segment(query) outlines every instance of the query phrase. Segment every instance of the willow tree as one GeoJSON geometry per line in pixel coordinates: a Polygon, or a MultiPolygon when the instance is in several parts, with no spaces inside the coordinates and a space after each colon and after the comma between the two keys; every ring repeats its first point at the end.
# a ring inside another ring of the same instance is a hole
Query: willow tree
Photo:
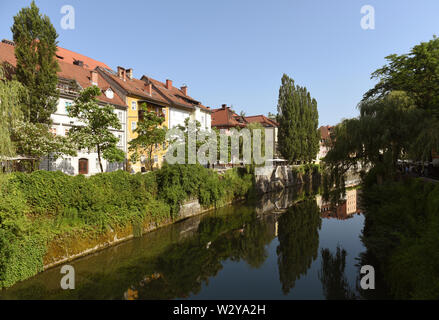
{"type": "Polygon", "coordinates": [[[414,105],[414,101],[403,92],[390,92],[382,97],[366,99],[359,104],[360,116],[356,118],[344,120],[333,129],[331,147],[323,161],[328,168],[324,179],[328,188],[332,187],[343,188],[344,181],[343,176],[351,169],[365,171],[372,168],[378,183],[388,179],[393,179],[398,176],[397,165],[398,160],[410,157],[414,152],[417,138],[423,128],[424,111],[420,110],[414,105]]]}
{"type": "Polygon", "coordinates": [[[279,153],[286,159],[292,162],[298,161],[311,162],[316,158],[319,148],[320,135],[318,131],[318,118],[317,101],[312,97],[305,87],[301,87],[295,84],[293,79],[284,74],[281,81],[282,83],[279,90],[278,107],[277,105],[278,114],[277,119],[279,123],[278,136],[279,153]]]}
{"type": "Polygon", "coordinates": [[[54,27],[47,16],[41,14],[33,0],[29,7],[22,8],[14,18],[14,23],[11,29],[15,46],[15,54],[17,61],[16,74],[17,80],[21,82],[27,89],[29,93],[28,98],[25,102],[23,112],[26,122],[51,124],[50,115],[56,111],[57,103],[59,96],[57,88],[57,72],[59,68],[56,57],[57,47],[57,39],[58,35],[54,27]]]}

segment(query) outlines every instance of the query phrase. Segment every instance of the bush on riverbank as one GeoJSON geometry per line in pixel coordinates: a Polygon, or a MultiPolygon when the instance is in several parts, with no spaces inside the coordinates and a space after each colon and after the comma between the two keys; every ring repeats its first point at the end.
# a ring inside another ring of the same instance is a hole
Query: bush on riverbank
{"type": "Polygon", "coordinates": [[[383,272],[383,276],[395,298],[400,299],[439,299],[439,185],[435,185],[418,180],[410,179],[404,182],[388,182],[384,184],[366,186],[363,195],[363,201],[366,207],[366,220],[363,239],[367,248],[377,259],[383,272]]]}
{"type": "Polygon", "coordinates": [[[166,165],[160,170],[144,174],[131,175],[123,171],[98,174],[89,178],[82,176],[69,176],[60,172],[37,171],[30,174],[18,173],[0,176],[0,288],[11,285],[16,282],[27,278],[42,270],[44,257],[49,243],[57,237],[72,234],[79,234],[84,237],[97,236],[111,230],[115,230],[132,225],[139,226],[146,222],[159,224],[166,220],[178,218],[179,207],[185,200],[197,198],[203,207],[217,206],[237,198],[245,197],[253,188],[253,175],[237,169],[228,171],[222,176],[199,165],[166,165]]]}

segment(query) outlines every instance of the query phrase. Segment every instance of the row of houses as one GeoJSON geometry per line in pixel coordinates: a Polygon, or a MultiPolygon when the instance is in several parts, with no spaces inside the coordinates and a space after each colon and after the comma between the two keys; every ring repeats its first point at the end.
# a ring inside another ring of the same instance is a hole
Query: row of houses
{"type": "MultiPolygon", "coordinates": [[[[109,172],[121,169],[134,173],[146,170],[144,162],[130,163],[130,153],[127,144],[136,137],[135,129],[142,116],[140,107],[143,103],[147,104],[149,111],[153,111],[165,117],[164,127],[171,128],[184,124],[187,119],[200,121],[202,130],[210,130],[212,126],[222,129],[229,128],[236,122],[240,122],[236,114],[230,115],[230,109],[224,105],[218,109],[213,109],[204,105],[199,101],[189,95],[187,86],[175,87],[172,80],[162,82],[145,75],[138,79],[133,76],[133,68],[118,66],[116,70],[112,70],[109,66],[102,62],[72,51],[59,47],[56,55],[60,69],[58,73],[58,87],[60,94],[56,112],[51,115],[52,123],[51,130],[54,135],[66,135],[73,126],[81,125],[77,119],[69,117],[66,109],[68,105],[72,104],[82,89],[95,85],[100,88],[102,94],[98,98],[99,104],[104,105],[109,104],[113,106],[122,126],[120,130],[112,130],[114,135],[119,138],[118,147],[127,154],[126,160],[122,163],[113,164],[103,161],[104,171],[109,172]]],[[[90,175],[100,172],[97,153],[80,149],[76,157],[68,157],[53,159],[49,157],[41,161],[39,169],[55,171],[59,170],[65,173],[73,175],[79,174],[90,175]]],[[[13,69],[17,63],[15,55],[15,46],[13,42],[8,40],[3,40],[0,44],[0,63],[8,68],[13,69]]],[[[277,131],[277,123],[261,115],[250,117],[242,117],[243,126],[253,122],[259,122],[265,127],[270,127],[277,131]]],[[[166,150],[160,146],[156,146],[153,157],[155,167],[160,167],[163,163],[166,150]]]]}

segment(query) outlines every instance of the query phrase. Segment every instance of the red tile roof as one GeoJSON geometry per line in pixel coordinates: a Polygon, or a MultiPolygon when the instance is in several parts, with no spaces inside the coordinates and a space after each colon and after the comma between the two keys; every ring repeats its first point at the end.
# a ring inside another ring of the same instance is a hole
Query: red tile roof
{"type": "Polygon", "coordinates": [[[187,94],[185,95],[182,90],[174,86],[168,88],[165,83],[146,76],[144,75],[141,79],[144,81],[150,81],[153,85],[171,104],[185,108],[194,109],[194,105],[206,111],[211,112],[210,108],[203,105],[198,101],[193,98],[187,94]]]}
{"type": "Polygon", "coordinates": [[[254,116],[249,116],[245,117],[246,121],[250,123],[259,123],[265,127],[278,127],[279,125],[277,122],[263,115],[256,115],[254,116]]]}
{"type": "Polygon", "coordinates": [[[76,60],[79,60],[83,62],[83,67],[87,69],[93,70],[97,67],[109,68],[105,63],[98,61],[78,53],[59,47],[58,48],[57,55],[58,59],[70,64],[74,64],[72,63],[76,60]]]}
{"type": "MultiPolygon", "coordinates": [[[[92,86],[91,79],[91,70],[86,69],[86,68],[60,61],[59,60],[60,71],[58,73],[58,77],[66,79],[75,80],[82,88],[86,88],[92,86]]],[[[112,87],[114,94],[113,100],[109,98],[105,95],[104,91],[112,86],[107,82],[105,78],[98,73],[98,79],[97,86],[101,89],[102,93],[97,99],[102,102],[116,105],[124,107],[127,107],[126,103],[122,99],[115,91],[112,87]]]]}
{"type": "Polygon", "coordinates": [[[107,77],[108,77],[113,81],[119,86],[123,88],[127,93],[146,99],[150,99],[161,104],[168,104],[168,101],[163,96],[160,92],[153,87],[150,96],[147,86],[148,86],[146,82],[142,80],[136,79],[134,78],[130,79],[126,77],[125,81],[118,76],[115,72],[107,68],[99,68],[99,71],[107,77]]]}
{"type": "MultiPolygon", "coordinates": [[[[66,49],[61,47],[57,47],[57,54],[58,61],[62,61],[71,64],[76,60],[79,60],[83,62],[83,66],[84,68],[92,70],[99,66],[105,68],[109,68],[105,63],[98,61],[83,55],[66,49]]],[[[12,41],[3,39],[0,45],[0,61],[6,61],[15,67],[16,61],[14,50],[14,44],[12,41]]]]}
{"type": "MultiPolygon", "coordinates": [[[[66,60],[58,58],[58,62],[60,67],[60,70],[57,77],[71,80],[75,80],[83,89],[92,85],[91,80],[91,70],[85,67],[85,60],[90,64],[88,66],[96,64],[103,64],[90,58],[85,59],[83,68],[73,64],[73,55],[68,59],[66,60]]],[[[2,41],[0,44],[0,63],[6,62],[15,67],[16,65],[16,60],[14,50],[14,45],[9,42],[2,41]]],[[[114,99],[107,98],[103,92],[98,98],[99,101],[116,105],[126,107],[125,102],[114,92],[114,99]]],[[[109,83],[102,77],[98,74],[98,86],[103,91],[111,87],[109,83]]],[[[88,58],[84,56],[65,49],[59,48],[64,52],[69,52],[76,55],[74,57],[79,57],[88,58]]]]}
{"type": "Polygon", "coordinates": [[[247,120],[243,117],[238,115],[234,112],[228,107],[223,106],[222,108],[212,110],[212,116],[211,125],[212,127],[223,128],[240,127],[244,127],[248,124],[247,120]]]}

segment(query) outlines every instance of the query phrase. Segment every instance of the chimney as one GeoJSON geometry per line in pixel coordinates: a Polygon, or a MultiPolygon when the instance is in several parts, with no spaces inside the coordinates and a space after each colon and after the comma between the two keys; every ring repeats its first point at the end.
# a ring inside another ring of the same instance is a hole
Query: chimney
{"type": "Polygon", "coordinates": [[[181,88],[181,90],[186,97],[187,95],[187,86],[185,85],[184,84],[181,88]]]}
{"type": "Polygon", "coordinates": [[[167,79],[166,82],[166,87],[168,90],[172,89],[172,80],[167,79]]]}
{"type": "Polygon", "coordinates": [[[132,80],[133,78],[133,70],[134,69],[130,68],[126,70],[126,74],[129,79],[132,80]]]}
{"type": "Polygon", "coordinates": [[[119,66],[118,65],[117,70],[118,77],[125,81],[126,81],[126,70],[123,68],[119,66]]]}
{"type": "Polygon", "coordinates": [[[147,84],[145,84],[146,88],[147,95],[148,93],[151,97],[152,95],[152,83],[150,82],[147,84]]]}
{"type": "Polygon", "coordinates": [[[226,109],[227,105],[228,104],[222,104],[222,109],[226,109]]]}
{"type": "Polygon", "coordinates": [[[91,82],[92,84],[97,86],[98,84],[98,74],[96,70],[92,70],[91,73],[91,82]]]}

